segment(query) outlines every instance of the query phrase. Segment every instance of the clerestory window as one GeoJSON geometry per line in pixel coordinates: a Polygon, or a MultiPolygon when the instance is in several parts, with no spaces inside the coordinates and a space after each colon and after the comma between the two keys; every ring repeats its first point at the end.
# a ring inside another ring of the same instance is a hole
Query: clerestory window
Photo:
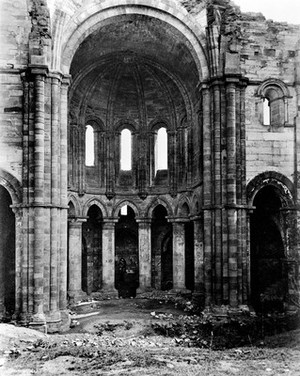
{"type": "Polygon", "coordinates": [[[159,128],[155,136],[155,148],[154,152],[155,154],[155,175],[158,170],[164,170],[168,169],[168,140],[167,131],[165,127],[160,127],[162,128],[159,128]]]}
{"type": "Polygon", "coordinates": [[[132,134],[130,130],[128,129],[123,129],[121,133],[121,139],[120,146],[121,150],[120,157],[120,166],[121,170],[126,171],[130,171],[132,168],[132,134]]]}
{"type": "Polygon", "coordinates": [[[87,125],[86,127],[85,136],[85,165],[88,166],[94,166],[95,162],[95,156],[94,137],[94,129],[91,125],[87,125]]]}

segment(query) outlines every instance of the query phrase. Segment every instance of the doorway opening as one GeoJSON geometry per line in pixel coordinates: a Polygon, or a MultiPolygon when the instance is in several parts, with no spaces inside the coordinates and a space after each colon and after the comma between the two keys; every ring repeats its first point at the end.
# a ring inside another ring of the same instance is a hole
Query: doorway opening
{"type": "Polygon", "coordinates": [[[11,198],[7,190],[2,186],[0,186],[0,263],[0,315],[8,318],[12,316],[15,310],[15,291],[16,287],[15,282],[15,272],[16,268],[15,257],[15,248],[16,242],[15,237],[15,217],[11,208],[12,202],[11,198]]]}
{"type": "Polygon", "coordinates": [[[282,205],[280,198],[273,186],[268,186],[261,189],[257,194],[253,203],[256,208],[251,216],[250,228],[251,234],[251,299],[253,307],[257,311],[282,311],[284,307],[284,303],[287,296],[288,288],[288,277],[285,260],[286,260],[283,238],[282,219],[280,209],[282,205]]]}

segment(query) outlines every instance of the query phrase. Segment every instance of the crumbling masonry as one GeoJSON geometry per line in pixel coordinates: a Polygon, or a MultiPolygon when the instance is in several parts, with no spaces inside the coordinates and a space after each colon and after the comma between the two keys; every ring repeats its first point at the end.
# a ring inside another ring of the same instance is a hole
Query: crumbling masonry
{"type": "Polygon", "coordinates": [[[206,308],[242,309],[291,311],[299,308],[299,263],[300,181],[298,172],[300,155],[300,26],[266,20],[262,14],[244,14],[229,0],[184,1],[174,0],[20,0],[10,1],[2,0],[0,66],[0,314],[3,319],[13,318],[24,324],[53,331],[67,329],[69,320],[67,304],[95,294],[99,297],[134,297],[152,290],[163,290],[172,294],[195,294],[206,308]]]}

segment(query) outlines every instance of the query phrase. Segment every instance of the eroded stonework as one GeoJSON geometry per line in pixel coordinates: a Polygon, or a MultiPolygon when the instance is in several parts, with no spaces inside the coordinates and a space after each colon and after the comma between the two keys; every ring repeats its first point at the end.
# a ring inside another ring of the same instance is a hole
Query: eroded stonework
{"type": "Polygon", "coordinates": [[[300,26],[266,20],[262,14],[244,13],[230,0],[184,1],[168,0],[64,1],[2,1],[0,69],[1,80],[0,193],[0,231],[3,235],[0,244],[0,311],[3,318],[14,318],[27,325],[52,331],[68,328],[68,303],[95,295],[99,297],[134,297],[153,290],[163,290],[171,294],[195,294],[205,308],[226,306],[235,310],[247,306],[257,311],[261,309],[285,311],[296,310],[299,306],[299,189],[298,168],[299,164],[300,26]],[[130,134],[130,142],[122,143],[124,131],[130,134]]]}

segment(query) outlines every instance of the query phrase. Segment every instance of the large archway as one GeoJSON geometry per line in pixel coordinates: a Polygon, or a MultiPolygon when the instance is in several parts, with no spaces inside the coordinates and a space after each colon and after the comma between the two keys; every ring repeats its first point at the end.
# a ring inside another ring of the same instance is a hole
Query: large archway
{"type": "Polygon", "coordinates": [[[16,240],[15,239],[15,217],[10,205],[12,205],[12,201],[9,193],[4,187],[0,185],[0,262],[0,317],[11,317],[15,310],[15,290],[16,286],[15,277],[16,262],[15,247],[16,240]]]}
{"type": "Polygon", "coordinates": [[[281,209],[282,205],[280,197],[273,185],[267,185],[258,191],[253,202],[255,209],[251,217],[250,225],[251,239],[251,301],[256,311],[262,311],[283,310],[287,298],[288,288],[288,276],[285,262],[286,258],[284,242],[284,236],[283,221],[281,209]]]}

